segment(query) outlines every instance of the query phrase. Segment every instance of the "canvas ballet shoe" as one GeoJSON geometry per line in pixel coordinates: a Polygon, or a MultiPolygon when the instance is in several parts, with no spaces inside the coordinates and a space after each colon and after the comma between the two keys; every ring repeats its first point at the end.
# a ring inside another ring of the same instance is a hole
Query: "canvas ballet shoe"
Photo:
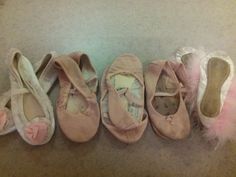
{"type": "Polygon", "coordinates": [[[12,49],[9,53],[8,60],[9,74],[11,86],[11,105],[12,115],[16,128],[20,135],[28,144],[35,145],[41,145],[47,143],[51,138],[54,132],[55,124],[52,105],[46,93],[50,88],[57,76],[54,71],[52,62],[49,66],[46,61],[47,57],[44,61],[40,61],[36,66],[37,74],[41,75],[38,79],[36,75],[32,65],[26,57],[24,57],[20,51],[16,49],[12,49]],[[43,89],[41,86],[39,80],[44,83],[43,89]]]}
{"type": "Polygon", "coordinates": [[[116,138],[125,143],[134,143],[140,139],[147,125],[148,121],[148,116],[144,108],[144,85],[143,76],[142,65],[137,57],[129,54],[124,55],[120,56],[115,60],[111,66],[106,69],[103,75],[101,83],[101,97],[100,102],[102,121],[104,125],[116,138]]]}
{"type": "Polygon", "coordinates": [[[176,140],[185,138],[189,135],[190,131],[190,121],[188,112],[186,108],[184,98],[188,88],[186,87],[187,77],[186,73],[185,68],[182,64],[175,62],[157,60],[150,63],[146,72],[145,73],[146,99],[146,103],[151,123],[152,126],[156,134],[164,138],[176,140]]]}
{"type": "MultiPolygon", "coordinates": [[[[56,56],[56,52],[51,52],[47,54],[41,59],[41,60],[33,64],[33,67],[36,74],[39,79],[40,85],[42,86],[46,93],[48,92],[55,81],[57,77],[54,66],[54,57],[56,56]]],[[[11,96],[11,89],[9,89],[9,90],[3,93],[0,97],[0,135],[4,135],[12,132],[16,130],[12,115],[11,108],[11,102],[10,104],[11,96]]]]}
{"type": "Polygon", "coordinates": [[[201,121],[205,128],[205,134],[208,139],[215,139],[219,140],[218,144],[223,144],[225,141],[235,139],[236,135],[236,127],[235,108],[236,104],[234,103],[236,98],[236,92],[235,94],[236,85],[235,81],[232,82],[234,75],[234,65],[231,59],[228,55],[221,51],[208,54],[201,62],[200,67],[200,79],[198,93],[197,103],[198,109],[198,113],[201,121]]]}
{"type": "Polygon", "coordinates": [[[73,53],[67,56],[65,55],[56,58],[56,62],[55,63],[58,69],[58,75],[60,86],[60,90],[57,102],[57,111],[58,121],[61,129],[67,138],[75,142],[86,142],[93,138],[98,130],[100,118],[100,114],[99,107],[97,102],[96,93],[98,83],[97,76],[95,70],[91,64],[89,58],[86,54],[78,53],[73,53]]]}

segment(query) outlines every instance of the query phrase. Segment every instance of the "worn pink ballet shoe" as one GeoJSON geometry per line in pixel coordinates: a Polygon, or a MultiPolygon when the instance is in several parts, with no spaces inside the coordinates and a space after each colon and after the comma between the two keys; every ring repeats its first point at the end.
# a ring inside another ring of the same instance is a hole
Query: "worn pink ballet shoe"
{"type": "MultiPolygon", "coordinates": [[[[57,78],[57,75],[54,66],[54,58],[56,55],[56,53],[55,52],[51,52],[47,54],[42,58],[42,59],[37,62],[33,64],[33,68],[35,72],[40,84],[46,93],[48,92],[53,84],[57,78]]],[[[0,111],[5,112],[6,116],[6,121],[2,128],[0,130],[0,135],[4,135],[12,132],[16,130],[14,122],[12,115],[11,108],[11,89],[10,89],[4,93],[0,96],[0,111]]]]}
{"type": "Polygon", "coordinates": [[[50,101],[46,93],[50,88],[52,83],[54,82],[57,76],[54,72],[50,73],[53,69],[53,63],[45,66],[41,63],[37,66],[41,79],[42,82],[45,81],[44,88],[41,87],[39,80],[36,75],[32,65],[26,57],[24,57],[20,51],[16,49],[12,49],[9,53],[8,60],[9,73],[11,86],[11,107],[13,119],[17,130],[22,138],[28,143],[32,145],[41,145],[47,143],[51,138],[54,132],[55,124],[52,106],[50,101]],[[41,70],[41,69],[46,67],[46,69],[41,70]],[[48,126],[45,125],[47,122],[48,126]]]}
{"type": "Polygon", "coordinates": [[[116,59],[111,66],[107,68],[104,72],[101,83],[101,97],[100,102],[102,121],[104,125],[116,138],[125,143],[133,143],[139,140],[142,136],[147,125],[148,121],[148,116],[144,108],[144,85],[143,76],[142,65],[137,57],[133,55],[128,54],[124,54],[116,59]]]}
{"type": "Polygon", "coordinates": [[[58,69],[60,88],[60,90],[57,102],[57,115],[59,124],[61,129],[67,138],[75,142],[86,142],[93,138],[98,130],[100,119],[100,114],[99,107],[97,101],[96,94],[98,82],[97,76],[95,70],[91,64],[89,57],[85,54],[76,52],[69,55],[65,55],[57,57],[55,62],[58,69]]]}
{"type": "Polygon", "coordinates": [[[148,111],[150,118],[151,124],[156,134],[164,138],[167,138],[175,140],[183,139],[187,137],[190,133],[191,128],[190,123],[189,115],[184,101],[187,90],[187,77],[185,69],[183,65],[179,63],[175,62],[157,60],[150,63],[146,72],[145,73],[146,99],[146,103],[148,111]]]}

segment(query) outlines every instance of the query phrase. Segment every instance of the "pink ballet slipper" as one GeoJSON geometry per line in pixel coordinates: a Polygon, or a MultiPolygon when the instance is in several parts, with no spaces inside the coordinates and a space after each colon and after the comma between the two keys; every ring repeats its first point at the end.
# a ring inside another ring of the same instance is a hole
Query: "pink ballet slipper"
{"type": "Polygon", "coordinates": [[[57,77],[56,69],[54,66],[54,59],[55,55],[52,53],[47,55],[33,67],[30,61],[17,49],[11,49],[9,53],[7,58],[7,62],[9,70],[9,76],[11,84],[11,111],[15,126],[18,132],[23,139],[25,141],[29,144],[34,145],[41,145],[45,144],[49,142],[54,132],[55,127],[55,123],[53,109],[51,102],[47,94],[57,77]],[[28,99],[25,99],[26,95],[29,95],[28,99]],[[31,110],[30,113],[25,109],[31,110]]]}

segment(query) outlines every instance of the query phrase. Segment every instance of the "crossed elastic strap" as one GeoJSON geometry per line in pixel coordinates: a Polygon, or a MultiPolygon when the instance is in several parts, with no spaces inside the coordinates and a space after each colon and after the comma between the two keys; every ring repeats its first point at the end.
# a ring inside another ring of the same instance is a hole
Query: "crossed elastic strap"
{"type": "MultiPolygon", "coordinates": [[[[161,62],[157,63],[159,64],[153,63],[153,67],[159,67],[159,70],[153,69],[151,74],[148,76],[151,82],[153,83],[157,83],[159,78],[160,78],[161,73],[164,71],[176,82],[177,89],[173,93],[163,92],[156,92],[156,84],[153,84],[153,86],[151,89],[151,91],[152,95],[157,96],[167,96],[171,97],[174,96],[179,93],[183,93],[184,96],[188,91],[186,87],[187,79],[187,75],[184,67],[183,64],[178,63],[176,62],[165,61],[161,62]],[[183,82],[183,85],[178,82],[179,79],[182,84],[183,82]]],[[[183,98],[186,99],[186,98],[187,97],[183,98]]]]}
{"type": "Polygon", "coordinates": [[[80,69],[82,72],[88,68],[93,72],[93,75],[92,76],[88,78],[84,78],[85,81],[87,86],[95,93],[97,91],[98,81],[97,75],[95,69],[91,63],[89,58],[88,55],[80,52],[74,52],[70,54],[69,53],[69,58],[70,57],[79,65],[81,65],[81,68],[80,69]],[[86,63],[86,67],[85,65],[86,63]]]}
{"type": "MultiPolygon", "coordinates": [[[[38,74],[39,76],[37,79],[40,85],[46,93],[49,91],[53,84],[56,80],[58,75],[57,74],[56,69],[54,65],[55,60],[53,59],[56,57],[56,53],[55,52],[51,52],[43,57],[41,60],[33,64],[32,65],[33,69],[37,76],[38,74]]],[[[10,89],[4,93],[2,94],[4,95],[11,94],[15,95],[18,94],[22,94],[30,92],[25,88],[21,88],[19,89],[10,89]]],[[[17,54],[18,52],[21,56],[22,55],[21,53],[16,51],[14,55],[13,56],[17,54]]],[[[10,96],[9,98],[8,102],[10,100],[10,96]]]]}
{"type": "Polygon", "coordinates": [[[182,93],[186,93],[187,91],[187,89],[183,87],[176,87],[178,88],[174,91],[176,92],[171,93],[165,92],[157,92],[153,95],[156,96],[171,97],[175,96],[176,95],[180,92],[182,93]]]}

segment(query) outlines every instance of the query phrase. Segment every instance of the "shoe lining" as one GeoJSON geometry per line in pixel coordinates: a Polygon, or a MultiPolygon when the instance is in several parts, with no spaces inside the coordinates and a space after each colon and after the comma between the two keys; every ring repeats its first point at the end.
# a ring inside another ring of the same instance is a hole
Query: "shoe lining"
{"type": "MultiPolygon", "coordinates": [[[[111,82],[114,87],[117,91],[119,91],[123,89],[129,89],[129,90],[133,95],[135,97],[139,99],[142,99],[142,88],[141,84],[134,76],[127,74],[117,74],[111,77],[111,82]]],[[[142,110],[143,108],[129,101],[126,96],[122,94],[120,97],[124,109],[130,113],[131,117],[135,119],[136,120],[141,120],[143,111],[142,110]]]]}
{"type": "MultiPolygon", "coordinates": [[[[156,111],[163,115],[168,115],[175,114],[177,111],[179,106],[180,100],[180,96],[181,95],[177,94],[174,96],[155,96],[153,100],[152,99],[152,104],[156,111]]],[[[177,88],[176,83],[173,82],[173,81],[168,75],[165,71],[163,71],[160,76],[156,86],[156,92],[173,93],[175,92],[177,88]]]]}

